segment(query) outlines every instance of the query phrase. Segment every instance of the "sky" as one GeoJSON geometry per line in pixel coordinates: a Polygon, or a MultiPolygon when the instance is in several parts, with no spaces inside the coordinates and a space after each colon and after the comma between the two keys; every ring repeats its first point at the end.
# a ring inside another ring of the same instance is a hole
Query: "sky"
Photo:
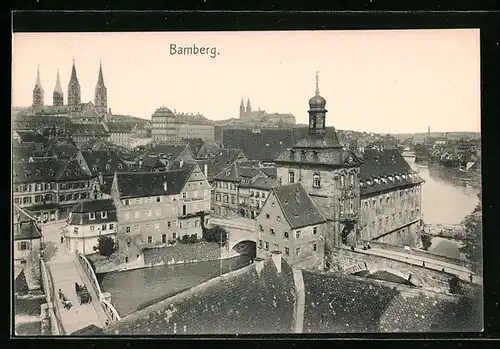
{"type": "Polygon", "coordinates": [[[480,132],[480,34],[478,29],[426,30],[240,32],[184,32],[74,33],[15,33],[13,40],[12,100],[14,106],[31,106],[38,65],[45,96],[45,104],[51,104],[58,68],[66,104],[68,83],[74,58],[82,93],[82,102],[93,101],[100,61],[108,94],[108,106],[114,114],[124,114],[149,119],[157,107],[166,106],[178,112],[199,113],[214,121],[238,116],[241,99],[249,99],[254,110],[260,108],[268,112],[293,113],[298,123],[308,123],[308,100],[315,94],[315,72],[319,70],[319,89],[327,104],[326,124],[341,129],[382,133],[413,133],[426,132],[429,125],[432,132],[463,131],[480,132]],[[171,55],[171,45],[183,46],[216,47],[217,53],[213,59],[210,55],[171,55]]]}

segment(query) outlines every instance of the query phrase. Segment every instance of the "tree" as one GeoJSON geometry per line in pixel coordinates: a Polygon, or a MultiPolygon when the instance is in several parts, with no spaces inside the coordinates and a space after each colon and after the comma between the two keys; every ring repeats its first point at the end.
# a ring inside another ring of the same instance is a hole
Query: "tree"
{"type": "Polygon", "coordinates": [[[421,239],[423,247],[422,246],[423,250],[427,251],[428,249],[432,244],[432,237],[430,235],[426,234],[421,234],[421,239]]]}
{"type": "Polygon", "coordinates": [[[111,237],[107,236],[100,236],[98,240],[98,244],[97,248],[99,251],[100,255],[108,257],[115,252],[116,249],[114,240],[111,237]]]}
{"type": "Polygon", "coordinates": [[[208,242],[217,242],[221,247],[225,245],[227,241],[228,237],[228,233],[226,230],[219,226],[214,226],[214,227],[207,229],[203,232],[203,239],[208,242]]]}
{"type": "Polygon", "coordinates": [[[469,260],[476,263],[481,263],[482,259],[482,213],[481,194],[478,194],[479,202],[477,206],[474,211],[470,214],[466,216],[462,224],[465,230],[465,235],[462,241],[462,247],[460,248],[460,252],[464,253],[469,260]]]}

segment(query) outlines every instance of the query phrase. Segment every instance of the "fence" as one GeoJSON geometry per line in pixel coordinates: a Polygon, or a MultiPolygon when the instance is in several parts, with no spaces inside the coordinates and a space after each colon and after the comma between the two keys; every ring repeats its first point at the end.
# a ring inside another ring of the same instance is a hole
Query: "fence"
{"type": "Polygon", "coordinates": [[[113,306],[110,301],[110,293],[103,293],[101,289],[94,271],[92,266],[88,260],[83,254],[77,253],[78,260],[91,283],[103,309],[108,318],[111,322],[115,322],[120,320],[121,318],[116,310],[113,306]]]}
{"type": "Polygon", "coordinates": [[[55,298],[55,293],[54,284],[51,273],[46,266],[44,261],[40,260],[42,279],[43,287],[45,292],[46,300],[48,305],[48,309],[52,334],[55,335],[59,335],[64,334],[64,329],[61,322],[61,318],[57,304],[55,298]]]}

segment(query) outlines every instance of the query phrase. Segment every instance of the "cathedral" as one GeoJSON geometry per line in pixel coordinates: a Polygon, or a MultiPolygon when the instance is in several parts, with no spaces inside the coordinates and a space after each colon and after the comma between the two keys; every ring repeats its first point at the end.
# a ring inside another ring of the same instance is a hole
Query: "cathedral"
{"type": "Polygon", "coordinates": [[[239,119],[245,121],[262,122],[266,121],[271,122],[276,124],[281,123],[285,125],[295,125],[296,121],[294,116],[291,114],[271,113],[267,113],[266,111],[258,109],[257,111],[253,111],[250,103],[250,99],[247,100],[246,108],[242,97],[239,110],[239,119]]]}
{"type": "Polygon", "coordinates": [[[44,105],[44,91],[41,82],[39,68],[37,72],[36,84],[33,90],[33,99],[32,106],[28,112],[29,115],[36,116],[40,115],[63,116],[71,117],[74,122],[89,123],[96,123],[100,122],[108,115],[107,98],[107,89],[104,83],[102,68],[102,64],[100,64],[97,83],[95,89],[94,102],[81,103],[81,88],[78,79],[75,62],[73,59],[73,63],[70,80],[68,84],[67,99],[67,104],[64,104],[64,93],[61,86],[59,70],[57,70],[56,84],[53,93],[53,101],[52,105],[44,105]]]}

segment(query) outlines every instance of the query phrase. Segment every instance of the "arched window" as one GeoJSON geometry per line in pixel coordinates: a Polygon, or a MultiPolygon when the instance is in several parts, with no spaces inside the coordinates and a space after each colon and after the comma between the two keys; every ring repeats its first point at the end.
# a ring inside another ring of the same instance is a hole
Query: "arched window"
{"type": "Polygon", "coordinates": [[[349,181],[350,179],[350,185],[353,186],[354,186],[354,174],[350,174],[349,181]]]}
{"type": "Polygon", "coordinates": [[[295,181],[295,175],[293,171],[290,171],[289,174],[289,183],[294,183],[295,181]]]}
{"type": "Polygon", "coordinates": [[[340,188],[344,188],[345,184],[345,179],[344,175],[341,175],[340,178],[340,188]]]}
{"type": "Polygon", "coordinates": [[[313,177],[313,187],[318,188],[322,187],[321,186],[320,178],[320,174],[314,174],[313,177]]]}

